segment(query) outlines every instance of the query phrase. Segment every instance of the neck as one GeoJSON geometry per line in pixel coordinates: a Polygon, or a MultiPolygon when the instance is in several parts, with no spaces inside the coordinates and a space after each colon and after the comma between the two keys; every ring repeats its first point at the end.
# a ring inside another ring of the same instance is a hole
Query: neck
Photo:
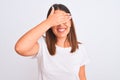
{"type": "Polygon", "coordinates": [[[67,39],[65,38],[58,38],[57,41],[56,45],[60,46],[61,47],[69,47],[70,45],[67,39]]]}

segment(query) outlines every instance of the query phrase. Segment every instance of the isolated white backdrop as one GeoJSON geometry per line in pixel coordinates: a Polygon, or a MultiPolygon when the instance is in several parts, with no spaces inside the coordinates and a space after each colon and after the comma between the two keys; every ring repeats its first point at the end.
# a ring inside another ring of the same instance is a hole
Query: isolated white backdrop
{"type": "Polygon", "coordinates": [[[120,0],[77,0],[79,1],[71,0],[41,0],[0,0],[0,80],[37,80],[38,75],[37,74],[37,64],[35,59],[31,59],[18,55],[14,50],[14,46],[17,40],[27,31],[45,19],[48,9],[52,4],[56,3],[60,3],[64,4],[71,10],[74,21],[76,28],[77,35],[79,40],[86,44],[86,48],[91,61],[90,62],[87,66],[86,72],[87,74],[87,79],[90,80],[120,80],[120,57],[119,59],[120,53],[120,31],[119,33],[120,25],[120,0]]]}

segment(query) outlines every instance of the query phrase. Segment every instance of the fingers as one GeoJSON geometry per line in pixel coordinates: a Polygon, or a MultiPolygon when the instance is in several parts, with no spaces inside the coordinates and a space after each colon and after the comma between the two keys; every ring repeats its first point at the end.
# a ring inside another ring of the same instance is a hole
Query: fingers
{"type": "Polygon", "coordinates": [[[54,13],[54,7],[52,5],[52,9],[50,15],[53,15],[54,13]]]}
{"type": "Polygon", "coordinates": [[[70,13],[67,13],[63,11],[58,11],[60,10],[53,12],[58,15],[58,17],[66,19],[67,18],[71,19],[71,17],[70,13]]]}
{"type": "Polygon", "coordinates": [[[52,26],[58,25],[64,23],[68,22],[71,18],[71,17],[70,13],[67,13],[63,11],[59,10],[54,10],[54,8],[53,6],[47,21],[49,21],[52,26]]]}
{"type": "Polygon", "coordinates": [[[69,21],[72,17],[70,15],[68,16],[65,17],[65,22],[69,21]]]}
{"type": "Polygon", "coordinates": [[[70,14],[68,13],[65,13],[61,14],[57,17],[59,21],[59,22],[63,23],[67,22],[72,18],[70,14]]]}
{"type": "Polygon", "coordinates": [[[69,21],[72,17],[68,15],[61,17],[60,22],[61,23],[65,23],[69,21]]]}

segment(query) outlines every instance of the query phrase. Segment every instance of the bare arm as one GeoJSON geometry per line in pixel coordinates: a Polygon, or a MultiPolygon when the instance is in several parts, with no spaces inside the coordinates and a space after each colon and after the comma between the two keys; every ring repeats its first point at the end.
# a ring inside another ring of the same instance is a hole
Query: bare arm
{"type": "Polygon", "coordinates": [[[45,21],[47,20],[44,21],[38,25],[36,26],[32,29],[23,35],[17,42],[15,46],[15,48],[16,52],[20,54],[20,55],[27,56],[35,55],[38,51],[39,47],[37,40],[38,42],[38,40],[50,27],[49,21],[45,21]]]}
{"type": "Polygon", "coordinates": [[[85,65],[83,66],[81,66],[79,72],[79,76],[80,80],[88,80],[86,79],[85,70],[85,65]]]}
{"type": "Polygon", "coordinates": [[[33,28],[24,34],[17,42],[15,46],[15,51],[19,54],[25,56],[30,56],[34,55],[38,52],[39,48],[38,39],[50,28],[55,25],[60,25],[58,24],[64,23],[70,19],[69,13],[68,15],[67,13],[65,14],[64,15],[62,11],[57,11],[59,12],[54,13],[54,9],[53,8],[48,18],[33,28]]]}

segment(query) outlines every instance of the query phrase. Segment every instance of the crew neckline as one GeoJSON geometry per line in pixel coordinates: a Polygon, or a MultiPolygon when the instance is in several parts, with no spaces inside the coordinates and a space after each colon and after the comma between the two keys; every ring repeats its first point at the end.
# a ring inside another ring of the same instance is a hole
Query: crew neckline
{"type": "Polygon", "coordinates": [[[58,48],[63,49],[71,49],[71,47],[63,47],[56,45],[54,45],[58,48]]]}

